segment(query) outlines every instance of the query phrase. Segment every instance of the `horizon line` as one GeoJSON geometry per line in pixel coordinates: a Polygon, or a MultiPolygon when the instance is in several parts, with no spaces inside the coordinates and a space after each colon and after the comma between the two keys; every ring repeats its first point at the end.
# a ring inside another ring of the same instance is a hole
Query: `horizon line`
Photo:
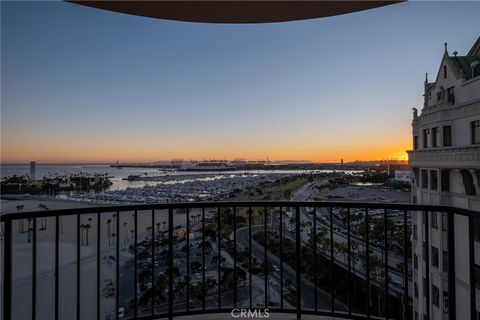
{"type": "MultiPolygon", "coordinates": [[[[84,162],[36,162],[36,165],[115,165],[118,163],[114,161],[110,162],[95,161],[89,162],[90,161],[84,162]]],[[[323,161],[301,160],[286,160],[279,160],[269,161],[269,163],[285,163],[308,164],[339,164],[343,162],[329,161],[323,161]]],[[[344,164],[359,162],[385,162],[389,161],[408,162],[408,159],[390,159],[359,159],[351,161],[343,161],[344,164]]],[[[160,162],[168,163],[173,160],[154,160],[156,161],[134,162],[119,162],[118,165],[154,165],[160,162]]],[[[30,165],[30,161],[26,162],[15,162],[1,163],[0,161],[0,166],[13,165],[30,165]]],[[[248,162],[265,161],[267,160],[242,160],[248,162]]],[[[201,160],[190,159],[192,160],[184,160],[187,161],[210,161],[205,159],[201,160]]],[[[232,160],[220,159],[223,161],[236,161],[232,160]]],[[[217,158],[212,161],[219,160],[217,158]]]]}

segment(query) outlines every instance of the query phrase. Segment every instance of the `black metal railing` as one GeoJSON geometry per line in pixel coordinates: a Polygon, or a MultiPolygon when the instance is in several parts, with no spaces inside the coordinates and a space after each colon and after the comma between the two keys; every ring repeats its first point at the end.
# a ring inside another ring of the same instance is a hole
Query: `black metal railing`
{"type": "MultiPolygon", "coordinates": [[[[427,290],[425,315],[430,319],[430,252],[428,212],[437,212],[447,215],[449,318],[455,320],[455,246],[454,225],[456,216],[468,218],[469,256],[464,258],[470,267],[469,282],[474,284],[474,220],[479,212],[449,207],[402,204],[335,202],[262,201],[258,202],[217,202],[116,206],[15,213],[2,215],[3,271],[3,319],[72,319],[152,319],[193,314],[238,311],[295,313],[299,319],[303,313],[357,319],[374,318],[413,319],[413,305],[416,298],[412,284],[412,219],[422,212],[427,218],[423,224],[426,247],[425,261],[427,290]]],[[[475,285],[470,288],[470,316],[475,317],[475,285]]]]}

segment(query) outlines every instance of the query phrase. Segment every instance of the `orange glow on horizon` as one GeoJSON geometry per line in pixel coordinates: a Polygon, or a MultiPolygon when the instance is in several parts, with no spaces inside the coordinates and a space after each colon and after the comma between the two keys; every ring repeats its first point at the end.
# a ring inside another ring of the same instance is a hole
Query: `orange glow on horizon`
{"type": "Polygon", "coordinates": [[[55,148],[46,146],[32,150],[2,150],[1,159],[2,164],[17,164],[33,161],[40,163],[115,163],[118,158],[121,163],[148,163],[158,161],[166,161],[176,158],[182,158],[186,160],[221,159],[232,160],[236,159],[255,160],[264,160],[268,158],[271,162],[286,160],[320,162],[330,162],[339,163],[342,158],[344,162],[393,159],[400,160],[408,160],[406,151],[408,147],[404,145],[398,146],[385,146],[381,148],[368,148],[360,146],[352,148],[328,147],[321,148],[315,147],[307,147],[301,148],[297,146],[281,149],[276,148],[256,150],[237,150],[233,147],[216,151],[211,147],[204,147],[197,150],[193,148],[188,152],[180,152],[176,150],[149,148],[138,146],[119,149],[112,147],[99,147],[79,148],[72,146],[68,148],[55,148]]]}

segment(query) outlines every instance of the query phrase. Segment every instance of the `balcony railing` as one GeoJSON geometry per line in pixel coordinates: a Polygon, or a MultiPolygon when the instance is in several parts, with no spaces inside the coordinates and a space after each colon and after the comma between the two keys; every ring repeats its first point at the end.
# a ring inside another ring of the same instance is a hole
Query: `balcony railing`
{"type": "MultiPolygon", "coordinates": [[[[417,297],[412,285],[412,216],[431,212],[444,213],[448,221],[448,313],[451,320],[456,318],[455,273],[456,259],[464,259],[469,268],[468,280],[474,284],[474,217],[480,213],[451,207],[377,203],[268,201],[264,202],[218,202],[117,206],[5,214],[1,218],[3,230],[3,319],[153,319],[195,314],[230,312],[233,308],[296,314],[299,319],[304,314],[360,319],[372,318],[413,319],[413,303],[417,297]],[[454,223],[459,223],[458,217],[468,220],[468,256],[455,255],[456,244],[454,223]]],[[[429,220],[425,219],[422,227],[426,242],[425,267],[426,282],[430,288],[430,253],[429,220]]],[[[469,315],[475,316],[475,285],[470,287],[469,315]]],[[[431,289],[425,292],[427,319],[432,317],[431,289]]]]}

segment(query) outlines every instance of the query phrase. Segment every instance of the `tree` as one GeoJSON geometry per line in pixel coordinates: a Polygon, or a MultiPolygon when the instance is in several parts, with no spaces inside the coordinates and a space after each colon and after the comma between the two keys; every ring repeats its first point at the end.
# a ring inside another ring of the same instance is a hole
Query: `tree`
{"type": "Polygon", "coordinates": [[[191,287],[190,291],[192,296],[193,296],[199,300],[199,301],[203,301],[204,297],[205,299],[204,292],[208,291],[207,290],[205,284],[201,282],[200,282],[195,285],[191,287]]]}
{"type": "Polygon", "coordinates": [[[85,224],[80,224],[80,227],[79,225],[81,232],[81,245],[84,245],[84,232],[85,224]]]}
{"type": "Polygon", "coordinates": [[[191,272],[195,273],[201,271],[202,269],[202,264],[198,261],[193,261],[190,265],[191,272]]]}
{"type": "Polygon", "coordinates": [[[106,221],[108,230],[107,233],[109,244],[110,247],[111,243],[111,233],[110,229],[111,219],[109,219],[106,221]]]}
{"type": "MultiPolygon", "coordinates": [[[[382,262],[383,260],[385,246],[388,246],[388,243],[384,243],[385,235],[385,220],[383,219],[379,219],[375,220],[374,225],[372,232],[372,238],[378,241],[383,244],[379,246],[381,251],[382,258],[382,262]]],[[[395,227],[394,223],[391,219],[387,219],[387,233],[393,234],[394,227],[395,227]]]]}
{"type": "Polygon", "coordinates": [[[116,226],[116,222],[118,214],[117,213],[113,213],[112,215],[113,219],[113,226],[116,226]]]}
{"type": "Polygon", "coordinates": [[[88,247],[89,243],[89,238],[88,233],[89,235],[89,230],[91,227],[91,225],[89,224],[85,224],[84,227],[86,235],[86,244],[88,247]]]}
{"type": "MultiPolygon", "coordinates": [[[[181,274],[179,269],[177,268],[179,267],[173,266],[173,273],[174,277],[179,277],[181,274]]],[[[169,268],[167,268],[166,271],[167,274],[169,274],[169,268]]]]}
{"type": "Polygon", "coordinates": [[[222,274],[222,280],[223,286],[233,290],[237,288],[239,283],[240,283],[246,279],[246,272],[241,268],[237,266],[236,269],[230,268],[224,268],[222,274]]]}
{"type": "Polygon", "coordinates": [[[220,263],[220,265],[226,261],[226,258],[220,255],[216,255],[212,257],[212,264],[217,265],[220,263]]]}
{"type": "Polygon", "coordinates": [[[150,237],[151,237],[152,229],[152,228],[153,227],[150,226],[146,227],[147,236],[150,237]]]}
{"type": "Polygon", "coordinates": [[[165,293],[167,286],[167,278],[163,273],[156,278],[154,286],[155,297],[161,301],[162,302],[166,301],[166,297],[165,293]]]}
{"type": "MultiPolygon", "coordinates": [[[[44,218],[40,221],[42,221],[42,226],[41,224],[40,230],[46,230],[47,228],[47,219],[46,217],[42,217],[44,218]]],[[[40,203],[42,204],[40,204],[37,206],[41,209],[44,209],[45,211],[49,210],[48,206],[44,204],[40,203]]]]}
{"type": "MultiPolygon", "coordinates": [[[[21,233],[25,232],[24,231],[24,219],[19,219],[18,222],[18,231],[21,233]]],[[[24,205],[17,205],[16,208],[17,212],[23,212],[24,208],[24,205]]]]}
{"type": "Polygon", "coordinates": [[[126,222],[125,221],[123,225],[124,227],[125,233],[125,237],[128,242],[128,232],[127,227],[128,223],[126,222]]]}
{"type": "Polygon", "coordinates": [[[212,250],[212,245],[211,241],[207,240],[204,241],[206,242],[202,242],[197,246],[200,248],[205,247],[205,251],[209,251],[208,252],[212,250]]]}
{"type": "Polygon", "coordinates": [[[31,223],[33,219],[31,218],[33,217],[28,217],[27,220],[28,223],[27,228],[27,242],[30,243],[31,241],[31,233],[33,230],[31,226],[31,223]]]}
{"type": "Polygon", "coordinates": [[[213,278],[208,278],[205,283],[205,285],[207,292],[211,292],[212,291],[216,288],[217,288],[218,284],[217,285],[217,280],[213,278]]]}
{"type": "Polygon", "coordinates": [[[209,229],[206,229],[204,233],[205,237],[207,237],[211,239],[215,239],[216,237],[216,231],[212,229],[208,228],[209,229]]]}

